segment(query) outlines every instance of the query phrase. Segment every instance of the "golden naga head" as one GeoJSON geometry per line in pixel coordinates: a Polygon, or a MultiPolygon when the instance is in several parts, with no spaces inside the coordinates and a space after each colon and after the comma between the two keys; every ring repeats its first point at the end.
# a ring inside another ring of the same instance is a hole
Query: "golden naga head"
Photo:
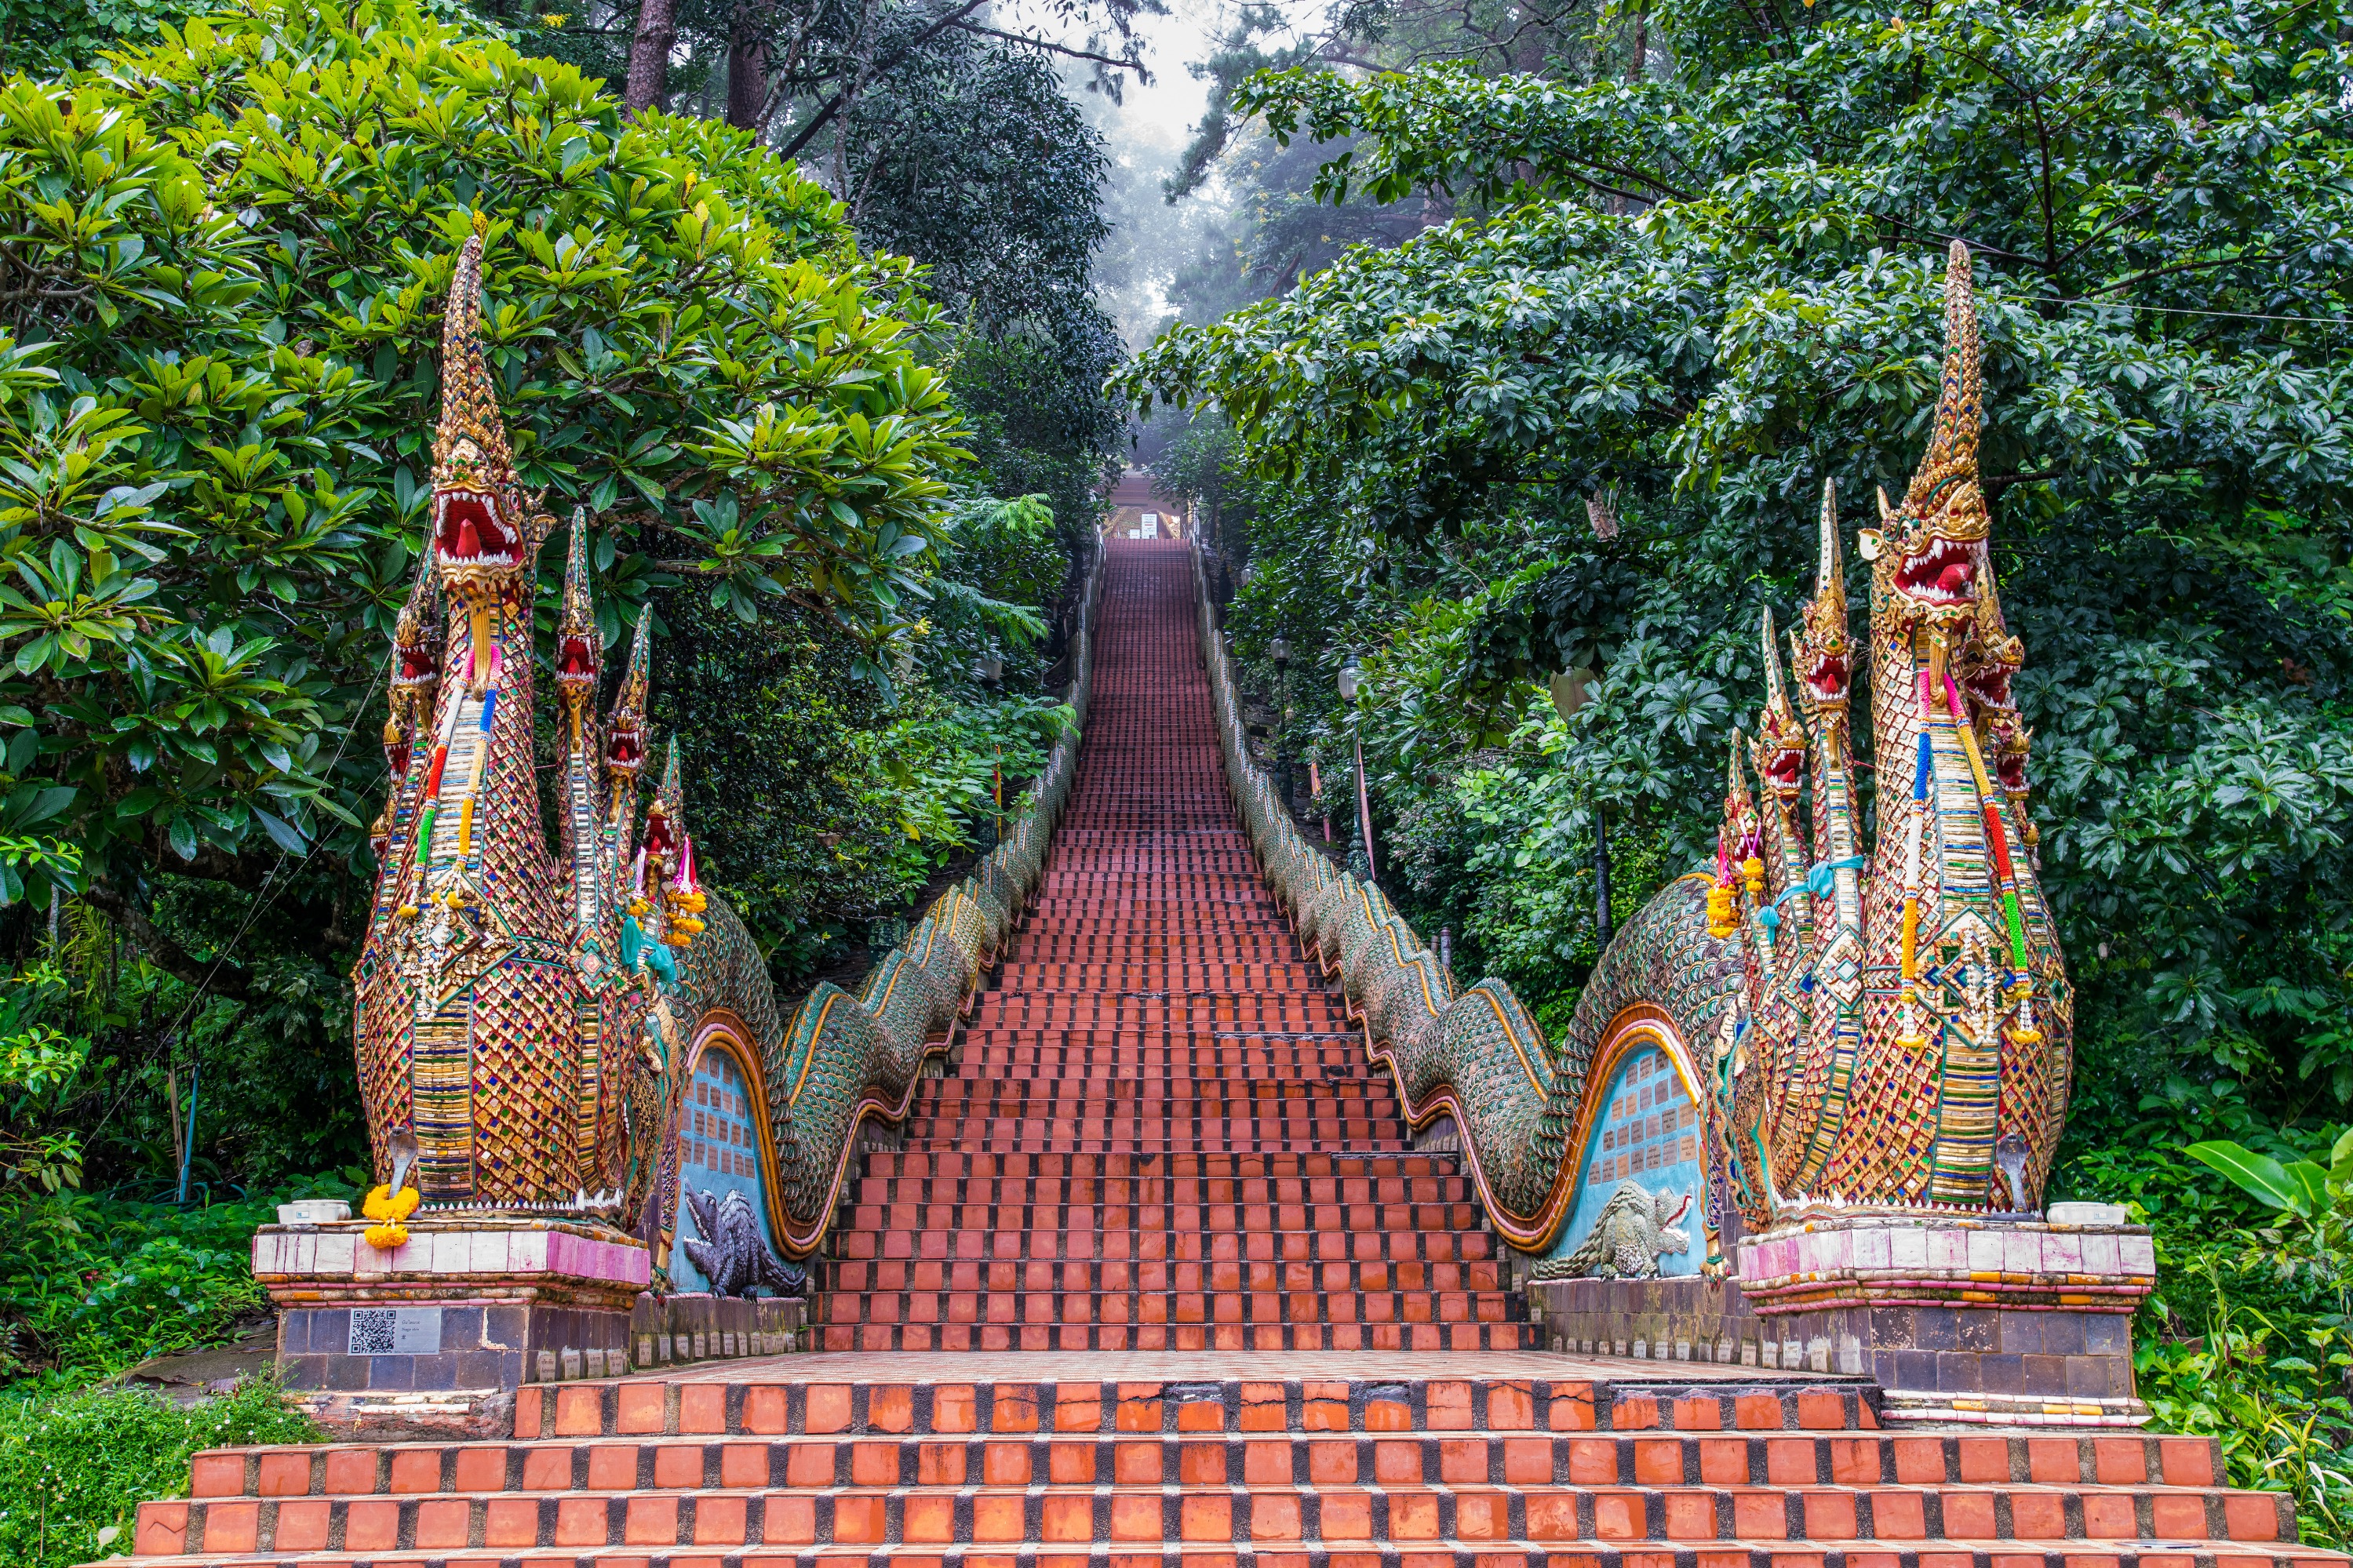
{"type": "Polygon", "coordinates": [[[1907,623],[1950,625],[1974,617],[1981,584],[1989,576],[1989,515],[1978,485],[1978,452],[1981,422],[1980,348],[1968,246],[1957,239],[1950,247],[1946,293],[1946,356],[1931,443],[1899,506],[1884,519],[1884,550],[1892,554],[1890,579],[1896,607],[1907,623]]]}
{"type": "Polygon", "coordinates": [[[642,773],[646,760],[650,653],[651,612],[649,607],[640,612],[628,664],[609,722],[605,760],[606,770],[618,806],[623,793],[642,773]]]}
{"type": "Polygon", "coordinates": [[[1820,554],[1815,595],[1803,607],[1799,626],[1791,633],[1791,657],[1799,699],[1808,714],[1818,721],[1844,719],[1850,705],[1853,656],[1849,638],[1848,605],[1839,538],[1835,483],[1825,481],[1820,515],[1820,554]]]}
{"type": "Polygon", "coordinates": [[[1986,754],[1992,778],[2011,804],[2029,848],[2039,845],[2039,834],[2027,811],[2031,785],[2030,768],[2032,733],[2014,710],[1993,713],[1987,721],[1986,754]]]}
{"type": "Polygon", "coordinates": [[[443,650],[437,625],[439,598],[438,580],[428,565],[421,565],[415,584],[396,620],[389,673],[390,713],[383,734],[388,764],[395,777],[406,776],[414,726],[431,715],[434,695],[440,679],[443,650]]]}
{"type": "Polygon", "coordinates": [[[1761,633],[1767,687],[1767,701],[1759,715],[1757,738],[1753,748],[1752,760],[1767,797],[1783,807],[1796,805],[1805,780],[1807,735],[1784,687],[1773,617],[1768,607],[1762,616],[1761,633]]]}
{"type": "Polygon", "coordinates": [[[444,319],[442,410],[433,440],[431,548],[443,587],[455,601],[476,613],[525,596],[541,525],[516,481],[511,450],[480,342],[479,315],[481,287],[482,224],[478,217],[476,229],[459,255],[444,319]]]}
{"type": "Polygon", "coordinates": [[[575,509],[571,524],[566,572],[556,634],[554,667],[558,693],[575,739],[593,708],[601,671],[601,644],[589,583],[586,547],[588,522],[586,507],[575,509]]]}
{"type": "Polygon", "coordinates": [[[2024,663],[2022,641],[2008,632],[1995,588],[1989,580],[1978,603],[1970,635],[1958,639],[1953,676],[1968,693],[1979,714],[2015,713],[2012,680],[2024,663]]]}
{"type": "Polygon", "coordinates": [[[1758,851],[1761,841],[1759,819],[1748,792],[1741,757],[1747,738],[1736,725],[1731,739],[1715,880],[1706,899],[1710,935],[1721,942],[1739,930],[1738,894],[1743,884],[1753,897],[1761,892],[1764,868],[1758,851]]]}

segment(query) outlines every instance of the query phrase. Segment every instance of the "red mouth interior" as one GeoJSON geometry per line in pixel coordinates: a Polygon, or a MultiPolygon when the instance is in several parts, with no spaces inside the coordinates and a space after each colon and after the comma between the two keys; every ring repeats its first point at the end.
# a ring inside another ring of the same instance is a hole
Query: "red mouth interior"
{"type": "Polygon", "coordinates": [[[2011,707],[2010,686],[2011,672],[2008,668],[1997,666],[1989,668],[1970,676],[1965,683],[1972,694],[1983,705],[2005,710],[2011,707]]]}
{"type": "Polygon", "coordinates": [[[1995,771],[2005,789],[2011,791],[2022,791],[2028,787],[2026,773],[2026,758],[2014,753],[1998,759],[1995,771]]]}
{"type": "Polygon", "coordinates": [[[674,847],[675,841],[665,814],[656,812],[649,816],[644,847],[649,857],[667,857],[674,847]]]}
{"type": "Polygon", "coordinates": [[[1795,788],[1799,783],[1803,763],[1802,753],[1796,749],[1784,748],[1777,751],[1768,763],[1766,771],[1766,778],[1773,784],[1786,788],[1795,788]]]}
{"type": "Polygon", "coordinates": [[[404,647],[399,650],[400,664],[397,679],[402,685],[417,684],[433,679],[438,672],[435,656],[428,647],[404,647]]]}
{"type": "Polygon", "coordinates": [[[1833,700],[1845,696],[1850,673],[1844,656],[1837,654],[1823,654],[1817,658],[1806,679],[1810,691],[1818,700],[1833,700]]]}
{"type": "Polygon", "coordinates": [[[637,731],[623,730],[613,733],[608,748],[608,762],[616,765],[628,766],[637,764],[642,757],[642,746],[640,738],[637,731]]]}
{"type": "Polygon", "coordinates": [[[567,679],[593,679],[596,673],[595,658],[585,637],[567,637],[564,639],[558,668],[559,676],[567,679]]]}
{"type": "Polygon", "coordinates": [[[520,565],[521,542],[517,533],[501,521],[490,499],[477,492],[455,491],[440,494],[436,538],[438,552],[444,564],[510,566],[520,565]]]}
{"type": "Polygon", "coordinates": [[[1971,602],[1979,567],[1978,544],[1933,537],[1922,553],[1905,557],[1896,572],[1896,586],[1912,597],[1934,605],[1957,605],[1971,602]]]}

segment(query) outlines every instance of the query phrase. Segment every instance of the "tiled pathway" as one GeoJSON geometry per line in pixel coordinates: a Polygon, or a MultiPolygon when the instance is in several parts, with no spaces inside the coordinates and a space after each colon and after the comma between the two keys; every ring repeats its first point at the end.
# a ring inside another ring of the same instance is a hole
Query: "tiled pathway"
{"type": "Polygon", "coordinates": [[[1187,547],[1171,542],[1119,541],[1108,561],[1091,715],[1072,805],[1056,834],[1043,884],[943,1079],[923,1085],[898,1152],[871,1154],[824,1270],[818,1344],[827,1351],[1501,1350],[1537,1343],[1453,1159],[1414,1155],[1390,1085],[1372,1072],[1337,998],[1312,971],[1260,877],[1227,794],[1194,625],[1187,547]]]}

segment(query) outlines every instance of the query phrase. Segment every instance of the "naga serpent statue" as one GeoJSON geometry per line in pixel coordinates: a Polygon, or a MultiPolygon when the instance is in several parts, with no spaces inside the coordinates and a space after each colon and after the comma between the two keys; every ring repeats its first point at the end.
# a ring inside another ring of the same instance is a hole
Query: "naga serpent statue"
{"type": "Polygon", "coordinates": [[[2026,816],[2028,741],[2010,691],[2022,649],[2005,626],[1989,556],[1989,515],[1978,485],[1979,348],[1968,248],[1954,244],[1946,278],[1946,354],[1929,447],[1904,498],[1861,542],[1872,567],[1867,649],[1852,644],[1834,497],[1825,487],[1817,586],[1791,638],[1795,679],[1786,679],[1769,615],[1764,624],[1766,700],[1755,742],[1735,736],[1715,866],[1670,884],[1620,931],[1598,964],[1560,1040],[1549,1044],[1505,984],[1492,978],[1461,991],[1384,897],[1305,844],[1248,750],[1222,643],[1205,612],[1201,623],[1233,791],[1261,861],[1303,938],[1343,983],[1376,1059],[1388,1065],[1417,1128],[1451,1115],[1490,1219],[1545,1275],[1583,1272],[1572,1252],[1630,1174],[1679,1168],[1704,1194],[1709,1269],[1722,1271],[1726,1222],[1756,1230],[1820,1206],[2019,1212],[2036,1207],[2062,1129],[2071,1073],[2072,994],[2035,866],[2036,832],[2026,816]],[[1879,839],[1866,853],[1859,830],[1849,695],[1860,659],[1868,659],[1879,839]]]}
{"type": "MultiPolygon", "coordinates": [[[[369,928],[355,971],[357,1067],[378,1174],[399,1194],[411,1181],[424,1210],[517,1211],[603,1221],[646,1242],[659,1268],[673,1266],[682,1165],[700,1165],[699,1186],[722,1174],[760,1209],[767,1236],[788,1257],[807,1256],[823,1237],[861,1118],[902,1116],[925,1056],[938,1050],[1040,874],[1044,845],[1075,769],[1076,735],[1066,735],[996,849],[936,902],[854,995],[821,982],[785,1022],[757,945],[723,898],[702,888],[675,745],[642,813],[640,778],[649,758],[649,616],[642,616],[612,704],[598,711],[602,643],[589,591],[586,514],[575,513],[551,668],[555,689],[554,853],[546,842],[534,731],[536,557],[554,523],[520,487],[480,335],[482,238],[479,225],[456,261],[444,323],[442,414],[432,442],[430,537],[391,650],[390,795],[373,832],[379,867],[369,928]],[[728,1113],[700,1063],[714,1049],[731,1061],[728,1113]]],[[[1073,647],[1072,707],[1084,710],[1088,631],[1083,619],[1073,647]]]]}

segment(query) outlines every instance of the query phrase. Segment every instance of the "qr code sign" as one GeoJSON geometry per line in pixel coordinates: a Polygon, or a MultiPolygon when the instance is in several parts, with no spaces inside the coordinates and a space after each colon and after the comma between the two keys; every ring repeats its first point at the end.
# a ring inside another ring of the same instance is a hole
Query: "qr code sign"
{"type": "Polygon", "coordinates": [[[352,1310],[349,1333],[348,1353],[355,1355],[394,1353],[396,1309],[375,1309],[362,1308],[352,1310]]]}
{"type": "Polygon", "coordinates": [[[347,1353],[353,1355],[406,1354],[438,1354],[440,1348],[440,1311],[431,1308],[354,1308],[351,1311],[347,1353]]]}

